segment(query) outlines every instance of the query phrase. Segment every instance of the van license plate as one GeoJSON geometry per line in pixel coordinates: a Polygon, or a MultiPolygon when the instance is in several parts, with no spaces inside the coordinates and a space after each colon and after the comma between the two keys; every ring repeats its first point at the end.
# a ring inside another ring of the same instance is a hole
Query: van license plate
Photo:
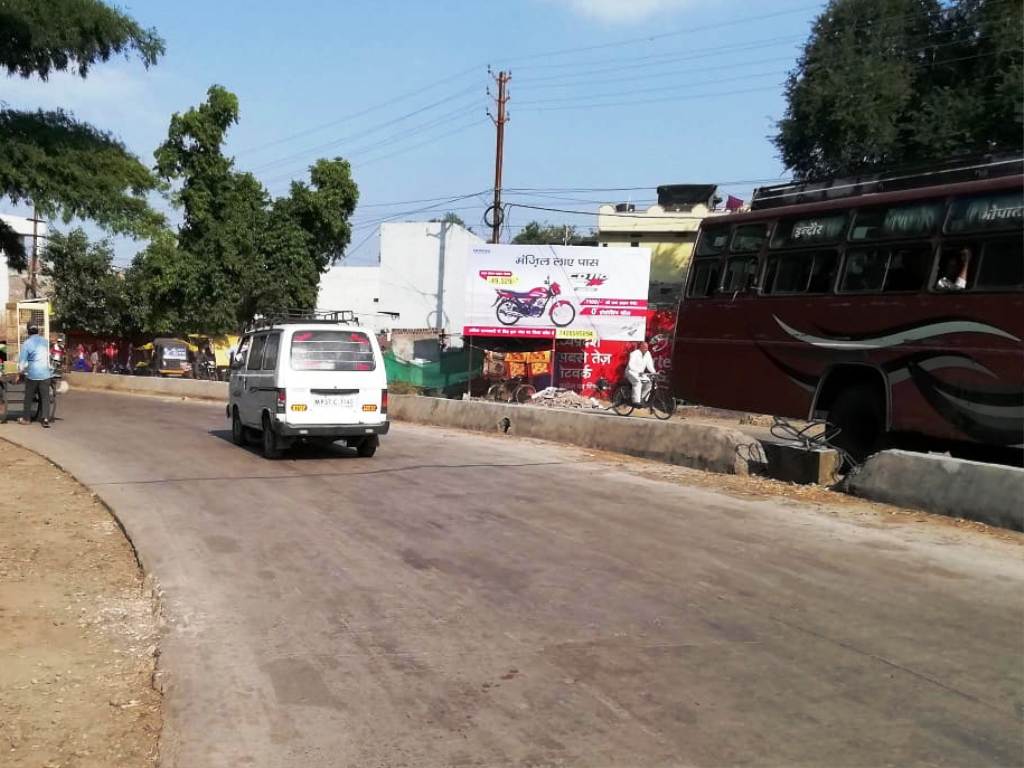
{"type": "Polygon", "coordinates": [[[353,407],[355,398],[352,396],[320,396],[312,398],[314,407],[329,408],[349,408],[353,407]]]}

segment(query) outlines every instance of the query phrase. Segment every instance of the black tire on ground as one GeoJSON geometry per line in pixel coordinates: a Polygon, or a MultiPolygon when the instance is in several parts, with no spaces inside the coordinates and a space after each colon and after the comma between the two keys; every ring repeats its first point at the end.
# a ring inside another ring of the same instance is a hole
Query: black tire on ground
{"type": "Polygon", "coordinates": [[[496,402],[500,401],[504,388],[502,384],[493,384],[488,389],[486,395],[486,399],[495,401],[496,402]]]}
{"type": "Polygon", "coordinates": [[[244,446],[246,442],[246,435],[245,428],[241,421],[236,407],[232,411],[231,437],[234,444],[238,446],[244,446]]]}
{"type": "Polygon", "coordinates": [[[653,392],[650,399],[651,409],[656,418],[663,420],[669,419],[675,411],[675,402],[671,395],[665,390],[660,389],[653,392]]]}
{"type": "Polygon", "coordinates": [[[839,428],[840,432],[831,442],[846,451],[857,462],[863,461],[866,457],[880,448],[885,428],[884,405],[875,389],[866,385],[857,385],[841,391],[835,400],[829,412],[828,421],[839,428]]]}
{"type": "Polygon", "coordinates": [[[632,388],[626,384],[622,384],[615,389],[612,397],[611,408],[617,415],[624,416],[630,416],[634,409],[632,403],[632,388]]]}
{"type": "Polygon", "coordinates": [[[376,435],[372,435],[362,439],[356,447],[358,456],[362,458],[368,458],[373,457],[379,445],[379,437],[376,435]]]}
{"type": "Polygon", "coordinates": [[[282,448],[278,436],[274,433],[269,415],[265,414],[263,418],[261,440],[263,457],[269,460],[274,460],[280,458],[282,453],[282,448]]]}

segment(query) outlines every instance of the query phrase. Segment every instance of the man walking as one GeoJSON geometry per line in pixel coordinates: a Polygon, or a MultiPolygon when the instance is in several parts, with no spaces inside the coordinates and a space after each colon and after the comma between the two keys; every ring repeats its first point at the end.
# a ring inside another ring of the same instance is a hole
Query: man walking
{"type": "Polygon", "coordinates": [[[39,333],[39,327],[31,323],[27,328],[28,338],[22,346],[19,358],[19,369],[25,381],[25,394],[24,405],[26,412],[19,420],[19,424],[29,424],[28,415],[37,393],[40,400],[40,420],[44,428],[50,428],[49,414],[50,410],[50,384],[51,372],[49,358],[49,344],[39,333]]]}
{"type": "Polygon", "coordinates": [[[632,386],[633,405],[638,408],[642,406],[645,399],[651,391],[652,383],[649,375],[656,372],[652,356],[647,342],[641,342],[629,355],[626,371],[626,377],[632,386]]]}

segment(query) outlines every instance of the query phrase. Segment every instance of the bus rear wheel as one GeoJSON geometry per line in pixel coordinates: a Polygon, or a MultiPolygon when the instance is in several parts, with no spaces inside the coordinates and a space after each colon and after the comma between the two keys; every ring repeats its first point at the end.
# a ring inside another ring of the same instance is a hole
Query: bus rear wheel
{"type": "Polygon", "coordinates": [[[866,457],[880,448],[885,428],[883,404],[879,401],[878,394],[870,386],[860,385],[845,389],[838,394],[829,412],[828,422],[840,429],[839,433],[831,442],[848,453],[857,462],[863,461],[866,457]]]}

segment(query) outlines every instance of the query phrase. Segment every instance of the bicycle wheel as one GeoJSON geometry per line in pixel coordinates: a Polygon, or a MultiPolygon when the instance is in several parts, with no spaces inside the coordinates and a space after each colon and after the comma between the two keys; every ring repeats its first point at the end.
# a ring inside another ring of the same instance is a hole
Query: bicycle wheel
{"type": "Polygon", "coordinates": [[[630,416],[634,409],[632,402],[632,389],[629,385],[623,384],[616,388],[613,394],[611,402],[611,408],[617,415],[624,416],[630,416]]]}
{"type": "Polygon", "coordinates": [[[675,401],[667,390],[659,389],[652,393],[649,401],[652,412],[658,420],[665,420],[670,418],[674,412],[675,408],[675,401]]]}
{"type": "Polygon", "coordinates": [[[490,386],[487,391],[486,396],[487,400],[499,401],[503,390],[503,384],[497,383],[490,386]]]}
{"type": "Polygon", "coordinates": [[[515,390],[513,399],[516,403],[521,404],[531,401],[536,392],[536,388],[529,384],[520,384],[515,390]]]}

